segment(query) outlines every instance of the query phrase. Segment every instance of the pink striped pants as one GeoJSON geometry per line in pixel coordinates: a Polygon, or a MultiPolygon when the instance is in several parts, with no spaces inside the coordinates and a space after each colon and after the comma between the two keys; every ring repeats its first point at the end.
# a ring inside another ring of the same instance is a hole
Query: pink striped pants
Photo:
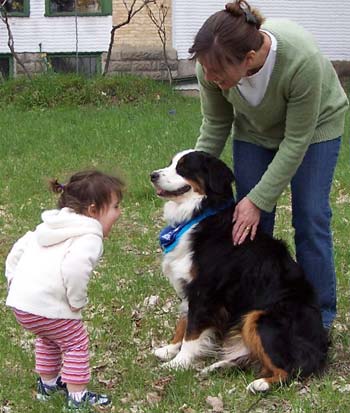
{"type": "Polygon", "coordinates": [[[50,319],[14,309],[14,313],[17,320],[20,325],[37,336],[35,344],[35,355],[36,363],[35,370],[40,375],[54,376],[60,374],[63,382],[74,384],[86,384],[90,381],[89,353],[88,349],[89,341],[86,329],[81,320],[63,319],[50,319]]]}

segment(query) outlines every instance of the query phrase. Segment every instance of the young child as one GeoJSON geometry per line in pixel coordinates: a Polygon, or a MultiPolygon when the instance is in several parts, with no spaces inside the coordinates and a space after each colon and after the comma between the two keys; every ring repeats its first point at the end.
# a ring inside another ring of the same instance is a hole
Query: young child
{"type": "Polygon", "coordinates": [[[111,401],[107,396],[90,392],[86,389],[90,379],[88,341],[88,335],[83,323],[81,311],[88,301],[87,288],[90,276],[103,252],[103,238],[108,236],[109,232],[121,213],[119,204],[122,199],[124,185],[120,179],[97,171],[85,171],[74,174],[65,186],[55,180],[50,182],[52,191],[59,194],[58,209],[46,211],[42,214],[42,223],[36,227],[35,231],[29,231],[15,243],[6,260],[6,272],[9,288],[6,304],[12,308],[19,324],[36,335],[35,353],[36,369],[40,376],[37,386],[37,398],[44,400],[55,391],[67,391],[67,405],[72,410],[92,406],[107,406],[111,401]]]}

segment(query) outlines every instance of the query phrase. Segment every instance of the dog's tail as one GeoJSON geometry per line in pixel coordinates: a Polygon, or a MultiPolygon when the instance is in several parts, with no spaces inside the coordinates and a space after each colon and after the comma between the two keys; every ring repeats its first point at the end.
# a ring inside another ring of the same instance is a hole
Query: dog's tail
{"type": "Polygon", "coordinates": [[[242,336],[240,332],[237,328],[232,328],[225,337],[221,351],[221,359],[225,361],[232,362],[236,365],[243,366],[249,363],[250,359],[249,357],[250,351],[243,341],[242,336]]]}
{"type": "Polygon", "coordinates": [[[199,357],[217,357],[219,353],[220,355],[221,348],[219,344],[218,345],[217,335],[214,329],[206,329],[206,330],[202,332],[200,336],[200,340],[199,357]]]}

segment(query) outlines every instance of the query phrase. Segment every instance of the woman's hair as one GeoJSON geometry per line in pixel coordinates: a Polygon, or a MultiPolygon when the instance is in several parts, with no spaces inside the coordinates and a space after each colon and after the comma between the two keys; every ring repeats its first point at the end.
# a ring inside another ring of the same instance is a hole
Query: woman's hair
{"type": "Polygon", "coordinates": [[[247,53],[251,50],[259,50],[263,43],[263,35],[259,30],[264,20],[261,14],[255,9],[251,8],[249,4],[243,0],[238,0],[226,4],[225,9],[214,14],[207,19],[196,35],[193,45],[189,50],[192,59],[203,57],[212,64],[222,69],[228,64],[238,64],[243,61],[247,53]]]}
{"type": "Polygon", "coordinates": [[[115,193],[119,201],[122,201],[123,193],[125,187],[124,182],[118,177],[108,175],[96,170],[88,170],[74,174],[66,184],[59,183],[57,179],[49,181],[50,188],[53,192],[61,194],[58,201],[58,208],[62,208],[67,207],[72,209],[77,213],[86,215],[88,207],[93,203],[98,211],[100,211],[110,203],[112,199],[112,194],[115,193]]]}

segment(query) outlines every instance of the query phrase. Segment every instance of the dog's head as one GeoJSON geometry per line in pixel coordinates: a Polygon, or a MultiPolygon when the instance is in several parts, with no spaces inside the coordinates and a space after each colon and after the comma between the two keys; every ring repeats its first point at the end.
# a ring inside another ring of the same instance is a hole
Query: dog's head
{"type": "Polygon", "coordinates": [[[232,189],[233,176],[232,171],[228,168],[224,162],[204,152],[191,150],[186,150],[175,155],[168,167],[154,171],[150,175],[152,183],[156,190],[158,196],[180,206],[187,211],[186,216],[187,219],[198,210],[208,207],[216,207],[230,200],[233,198],[232,189]]]}

